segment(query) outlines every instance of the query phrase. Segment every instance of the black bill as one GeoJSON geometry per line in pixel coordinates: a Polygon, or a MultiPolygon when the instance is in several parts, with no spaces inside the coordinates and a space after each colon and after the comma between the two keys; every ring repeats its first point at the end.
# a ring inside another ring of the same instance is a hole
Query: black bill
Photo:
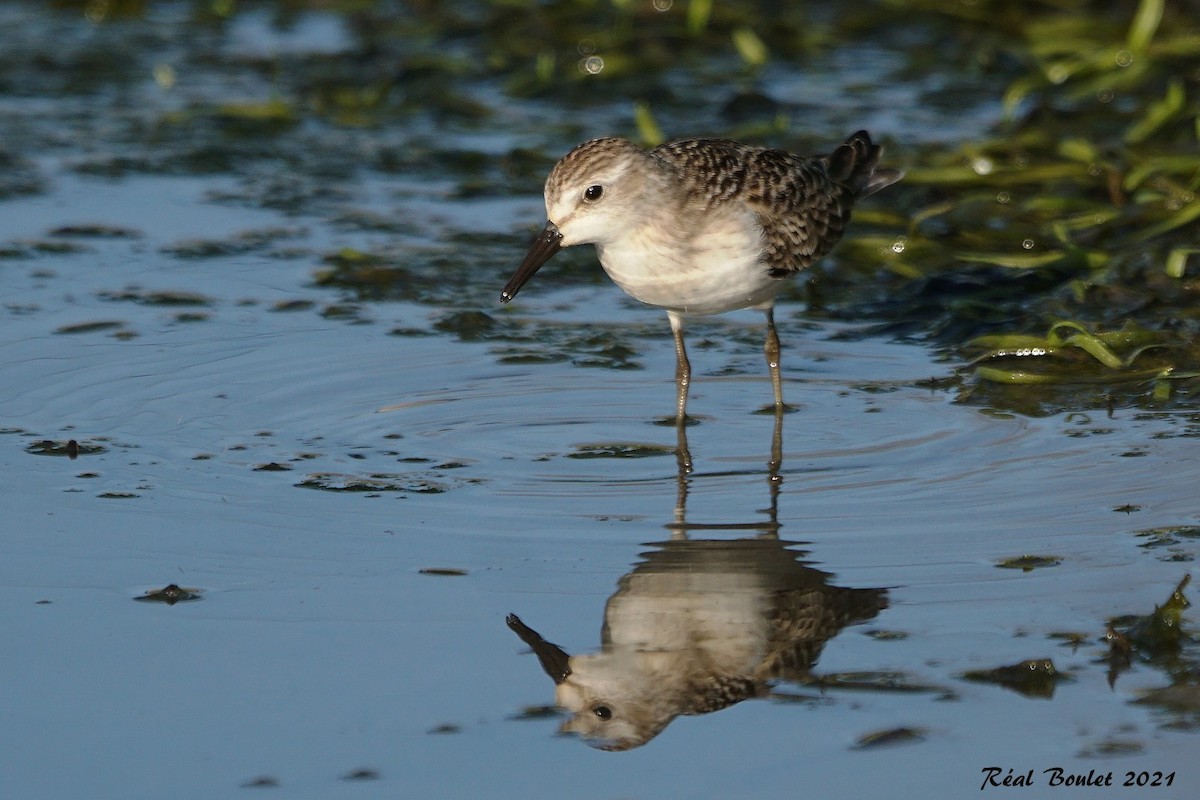
{"type": "Polygon", "coordinates": [[[543,230],[534,241],[521,264],[501,292],[501,302],[507,302],[513,299],[521,288],[561,247],[562,235],[554,223],[548,222],[543,230]]]}
{"type": "Polygon", "coordinates": [[[571,673],[568,654],[556,645],[545,641],[540,634],[527,626],[514,614],[510,613],[506,618],[507,625],[533,650],[546,674],[552,678],[556,685],[564,682],[571,673]]]}

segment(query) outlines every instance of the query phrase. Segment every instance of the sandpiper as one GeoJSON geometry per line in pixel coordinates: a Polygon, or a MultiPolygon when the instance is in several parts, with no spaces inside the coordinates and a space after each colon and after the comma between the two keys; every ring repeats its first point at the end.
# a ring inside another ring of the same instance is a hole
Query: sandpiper
{"type": "Polygon", "coordinates": [[[618,286],[637,300],[667,310],[676,348],[677,423],[684,424],[691,369],[682,338],[685,318],[753,307],[765,311],[767,324],[765,352],[773,386],[776,411],[784,409],[779,363],[780,345],[773,318],[774,302],[786,279],[818,261],[841,237],[855,202],[899,180],[902,172],[878,167],[882,149],[860,130],[828,155],[810,158],[722,139],[680,139],[646,150],[623,138],[597,138],[576,146],[554,166],[547,179],[544,192],[548,221],[500,296],[508,303],[535,272],[563,247],[594,243],[603,269],[618,286]]]}

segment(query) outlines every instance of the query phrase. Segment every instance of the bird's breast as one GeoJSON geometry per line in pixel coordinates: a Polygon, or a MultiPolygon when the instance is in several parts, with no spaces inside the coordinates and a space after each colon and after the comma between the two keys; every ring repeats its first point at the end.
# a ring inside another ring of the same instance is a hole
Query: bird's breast
{"type": "Polygon", "coordinates": [[[782,286],[782,281],[769,275],[764,259],[764,245],[761,230],[750,214],[727,216],[691,232],[669,224],[645,224],[616,241],[596,245],[600,260],[606,272],[619,287],[639,301],[683,314],[705,315],[761,305],[772,300],[782,286]]]}

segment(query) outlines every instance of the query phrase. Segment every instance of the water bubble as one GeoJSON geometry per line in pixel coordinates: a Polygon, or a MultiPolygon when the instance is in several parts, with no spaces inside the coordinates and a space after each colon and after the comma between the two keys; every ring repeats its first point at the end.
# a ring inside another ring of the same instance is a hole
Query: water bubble
{"type": "Polygon", "coordinates": [[[1112,101],[1114,97],[1113,91],[1109,89],[1102,89],[1097,92],[1097,100],[1102,103],[1108,103],[1112,101]]]}
{"type": "Polygon", "coordinates": [[[598,56],[593,55],[579,60],[579,67],[580,71],[590,75],[600,74],[604,67],[604,59],[598,56]]]}
{"type": "Polygon", "coordinates": [[[994,170],[994,163],[991,159],[984,157],[977,157],[971,160],[970,165],[971,169],[978,175],[988,175],[994,170]]]}
{"type": "Polygon", "coordinates": [[[898,236],[891,246],[891,250],[893,253],[900,254],[905,250],[907,242],[907,237],[903,236],[898,236]]]}
{"type": "Polygon", "coordinates": [[[1034,240],[1029,238],[1025,238],[1022,243],[1022,247],[1026,250],[1031,250],[1034,248],[1035,244],[1034,240]]]}
{"type": "Polygon", "coordinates": [[[1093,163],[1088,165],[1087,171],[1090,177],[1099,177],[1103,172],[1103,168],[1098,163],[1093,163]]]}
{"type": "Polygon", "coordinates": [[[1010,202],[1011,196],[1009,192],[1003,190],[998,192],[996,197],[996,201],[1001,204],[1006,204],[1010,202]]]}
{"type": "Polygon", "coordinates": [[[152,67],[152,74],[156,84],[163,89],[170,89],[176,84],[176,73],[174,68],[169,64],[161,62],[152,67]]]}
{"type": "Polygon", "coordinates": [[[1133,53],[1128,50],[1122,49],[1115,54],[1115,62],[1120,67],[1128,67],[1133,62],[1134,58],[1133,53]]]}
{"type": "Polygon", "coordinates": [[[653,0],[653,6],[656,11],[663,12],[670,10],[673,4],[673,0],[653,0]]]}
{"type": "Polygon", "coordinates": [[[577,50],[581,56],[590,56],[596,52],[596,45],[594,41],[590,39],[581,39],[577,46],[577,50]]]}

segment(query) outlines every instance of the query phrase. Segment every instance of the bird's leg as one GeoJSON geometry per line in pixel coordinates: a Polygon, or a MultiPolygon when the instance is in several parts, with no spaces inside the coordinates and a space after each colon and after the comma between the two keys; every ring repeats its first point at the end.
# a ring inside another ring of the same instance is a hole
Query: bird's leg
{"type": "Polygon", "coordinates": [[[691,377],[691,366],[687,356],[683,336],[683,321],[680,316],[672,312],[668,312],[669,319],[674,339],[677,360],[676,371],[677,407],[676,425],[686,425],[686,407],[691,377]]]}
{"type": "Polygon", "coordinates": [[[671,540],[687,540],[686,506],[689,488],[689,477],[693,470],[693,464],[687,438],[686,425],[680,424],[676,426],[677,440],[677,497],[676,502],[674,524],[666,526],[671,530],[671,540]]]}
{"type": "Polygon", "coordinates": [[[771,378],[774,393],[775,409],[780,410],[785,409],[782,391],[782,386],[780,370],[780,354],[781,348],[773,316],[773,307],[769,307],[765,310],[767,329],[764,350],[771,378]]]}
{"type": "Polygon", "coordinates": [[[770,503],[768,510],[771,526],[766,531],[767,537],[778,537],[778,530],[780,526],[778,519],[778,502],[783,479],[781,472],[783,457],[783,422],[784,412],[783,408],[777,406],[774,413],[774,423],[768,467],[768,479],[770,503]]]}
{"type": "Polygon", "coordinates": [[[686,432],[686,424],[676,424],[677,446],[676,450],[678,473],[681,491],[686,488],[686,479],[693,471],[693,463],[686,432]]]}

